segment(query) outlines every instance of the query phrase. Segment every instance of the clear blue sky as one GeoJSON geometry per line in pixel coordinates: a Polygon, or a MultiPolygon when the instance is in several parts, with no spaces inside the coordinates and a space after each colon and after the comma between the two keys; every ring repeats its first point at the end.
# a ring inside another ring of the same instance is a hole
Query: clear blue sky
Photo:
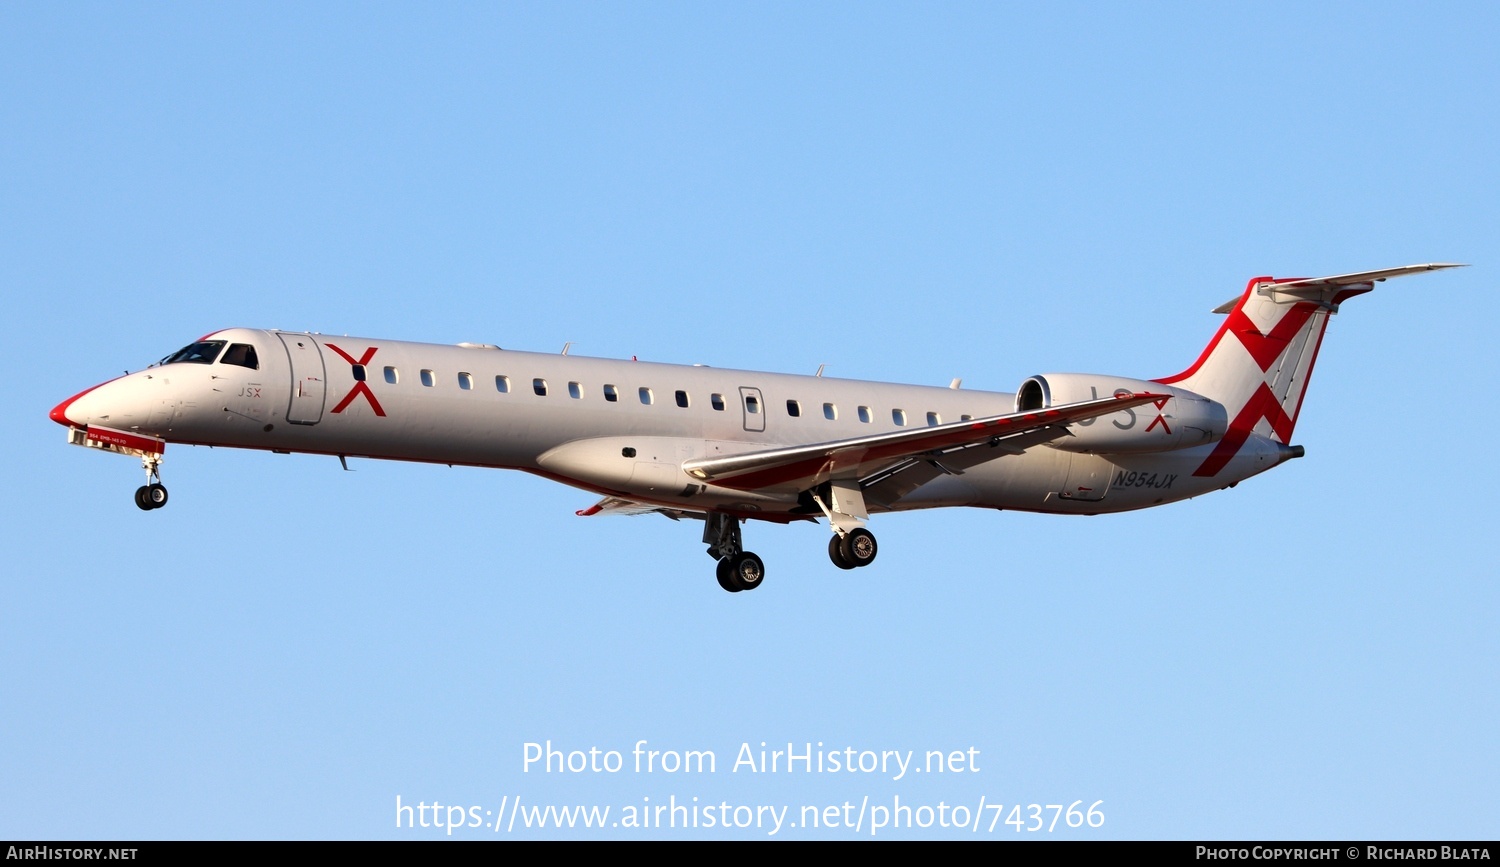
{"type": "MultiPolygon", "coordinates": [[[[1494,468],[1495,293],[1500,15],[1493,4],[750,4],[24,3],[0,4],[0,284],[7,300],[4,446],[16,485],[0,535],[0,838],[433,838],[442,830],[396,828],[396,800],[449,806],[702,804],[812,806],[1103,803],[1104,827],[1049,833],[1086,838],[1490,838],[1499,834],[1494,468]],[[1069,369],[1157,377],[1186,367],[1219,323],[1209,311],[1257,275],[1318,275],[1428,261],[1474,262],[1474,268],[1386,283],[1333,321],[1297,433],[1309,456],[1224,493],[1146,512],[1088,519],[952,510],[877,518],[880,561],[856,574],[829,565],[823,527],[749,526],[746,543],[769,564],[764,588],[731,597],[716,586],[695,525],[656,518],[575,518],[595,497],[518,473],[403,465],[188,448],[168,450],[169,509],[135,509],[136,463],[69,447],[45,413],[62,398],[222,327],[243,325],[521,348],[809,373],[1010,390],[1029,374],[1069,369]],[[731,772],[741,743],[865,750],[977,750],[977,771],[907,776],[731,772]],[[523,772],[523,744],[550,740],[563,749],[713,750],[715,774],[523,772]]],[[[454,837],[766,837],[764,829],[460,831],[454,837]]],[[[786,828],[776,836],[844,839],[853,831],[786,828]]],[[[936,828],[885,830],[886,837],[956,835],[936,828]]]]}

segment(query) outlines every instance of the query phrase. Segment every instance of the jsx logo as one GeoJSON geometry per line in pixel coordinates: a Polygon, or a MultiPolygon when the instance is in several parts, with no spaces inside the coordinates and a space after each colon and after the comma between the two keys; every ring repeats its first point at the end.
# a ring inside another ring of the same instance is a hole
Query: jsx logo
{"type": "Polygon", "coordinates": [[[1148,433],[1159,424],[1163,429],[1165,434],[1170,435],[1172,432],[1167,422],[1163,413],[1164,406],[1170,398],[1163,398],[1153,402],[1158,414],[1156,418],[1149,424],[1145,430],[1148,433]]]}
{"type": "Polygon", "coordinates": [[[323,344],[333,350],[350,364],[356,382],[354,388],[330,411],[334,414],[342,413],[354,400],[357,396],[363,395],[368,401],[376,416],[385,418],[386,414],[365,380],[366,373],[365,369],[377,351],[376,347],[368,347],[358,360],[332,343],[323,344]]]}
{"type": "MultiPolygon", "coordinates": [[[[1157,410],[1157,417],[1146,427],[1144,432],[1149,432],[1158,426],[1162,427],[1165,434],[1170,435],[1172,432],[1163,414],[1164,406],[1172,398],[1168,397],[1152,402],[1157,410]]],[[[1128,430],[1134,427],[1138,421],[1135,411],[1131,408],[1116,414],[1127,416],[1125,422],[1115,418],[1112,423],[1118,430],[1128,430]]],[[[1113,396],[1117,398],[1127,398],[1133,396],[1132,390],[1122,388],[1114,391],[1113,396]]],[[[1094,417],[1077,423],[1078,427],[1086,427],[1093,424],[1098,418],[1094,417]]],[[[1091,399],[1098,399],[1098,388],[1090,385],[1091,399]]]]}

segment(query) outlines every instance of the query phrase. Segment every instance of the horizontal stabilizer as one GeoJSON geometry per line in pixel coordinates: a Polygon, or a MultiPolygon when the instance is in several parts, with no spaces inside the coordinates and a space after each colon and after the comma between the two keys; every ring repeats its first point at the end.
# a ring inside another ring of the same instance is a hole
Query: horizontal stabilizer
{"type": "MultiPolygon", "coordinates": [[[[1293,300],[1306,300],[1328,303],[1331,299],[1328,294],[1353,286],[1380,282],[1390,278],[1466,266],[1459,263],[1428,263],[1324,277],[1274,281],[1262,286],[1259,291],[1270,296],[1272,301],[1281,300],[1277,296],[1285,296],[1293,300]]],[[[1228,314],[1238,305],[1243,296],[1238,296],[1214,309],[1215,313],[1228,314]]]]}

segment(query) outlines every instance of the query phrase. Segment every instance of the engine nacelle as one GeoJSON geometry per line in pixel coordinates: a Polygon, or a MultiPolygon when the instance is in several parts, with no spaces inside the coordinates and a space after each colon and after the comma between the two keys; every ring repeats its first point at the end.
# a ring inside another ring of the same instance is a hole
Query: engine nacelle
{"type": "Polygon", "coordinates": [[[1015,400],[1016,411],[1039,409],[1101,398],[1123,393],[1150,393],[1170,395],[1158,404],[1148,404],[1075,423],[1069,427],[1072,436],[1053,441],[1052,447],[1072,452],[1111,454],[1145,453],[1181,449],[1215,442],[1225,434],[1228,424],[1227,411],[1221,404],[1192,392],[1158,383],[1113,376],[1063,373],[1033,376],[1022,383],[1015,400]]]}

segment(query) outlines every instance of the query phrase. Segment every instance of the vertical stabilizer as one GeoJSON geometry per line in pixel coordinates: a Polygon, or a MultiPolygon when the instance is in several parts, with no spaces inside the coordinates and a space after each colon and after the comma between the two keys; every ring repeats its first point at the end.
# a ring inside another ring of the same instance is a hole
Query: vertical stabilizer
{"type": "Polygon", "coordinates": [[[1330,315],[1347,299],[1371,291],[1376,283],[1392,277],[1460,266],[1449,264],[1428,264],[1320,278],[1286,278],[1258,277],[1250,280],[1242,296],[1215,310],[1229,316],[1197,360],[1186,372],[1154,381],[1181,387],[1222,403],[1231,419],[1227,433],[1193,475],[1214,476],[1229,462],[1253,433],[1289,445],[1330,315]]]}

